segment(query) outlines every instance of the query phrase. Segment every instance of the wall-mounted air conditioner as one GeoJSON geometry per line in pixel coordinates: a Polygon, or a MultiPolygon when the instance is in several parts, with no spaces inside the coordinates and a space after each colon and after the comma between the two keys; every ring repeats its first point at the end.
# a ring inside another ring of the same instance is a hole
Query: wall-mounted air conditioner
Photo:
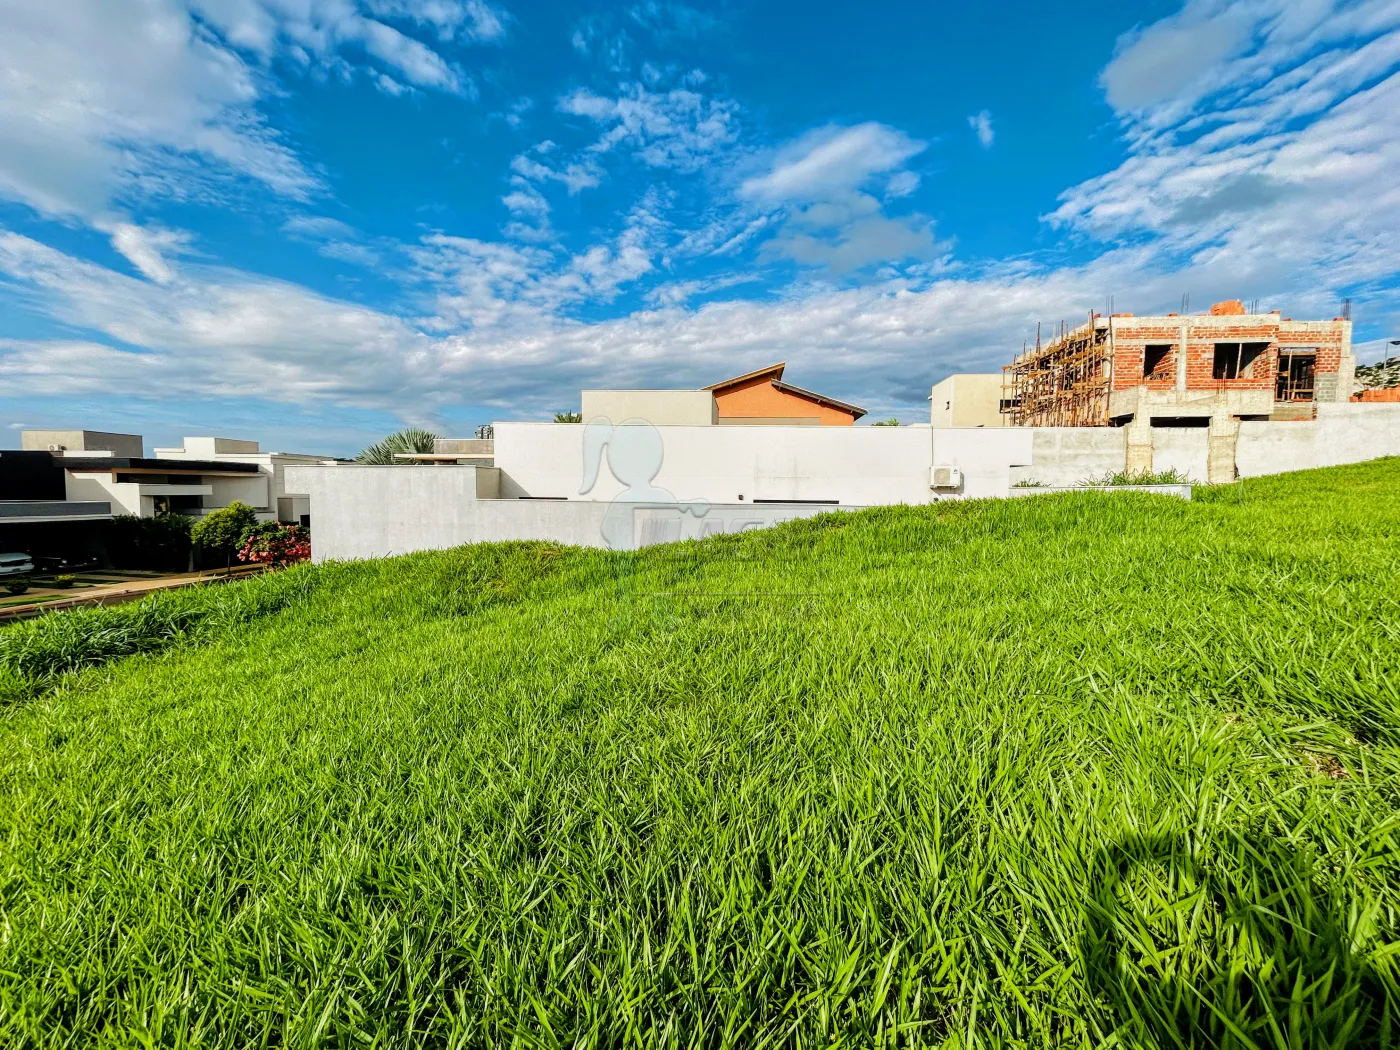
{"type": "Polygon", "coordinates": [[[936,465],[931,468],[930,477],[930,487],[937,489],[956,489],[961,487],[963,478],[960,468],[953,466],[940,466],[936,465]]]}

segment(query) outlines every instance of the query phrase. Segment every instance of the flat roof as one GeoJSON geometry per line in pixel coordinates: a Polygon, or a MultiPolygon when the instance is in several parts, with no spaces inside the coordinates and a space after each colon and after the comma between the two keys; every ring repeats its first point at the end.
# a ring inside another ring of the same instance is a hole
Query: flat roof
{"type": "Polygon", "coordinates": [[[219,461],[125,457],[83,457],[66,456],[54,458],[56,463],[71,472],[107,472],[185,474],[259,474],[260,470],[259,464],[228,461],[219,461]]]}

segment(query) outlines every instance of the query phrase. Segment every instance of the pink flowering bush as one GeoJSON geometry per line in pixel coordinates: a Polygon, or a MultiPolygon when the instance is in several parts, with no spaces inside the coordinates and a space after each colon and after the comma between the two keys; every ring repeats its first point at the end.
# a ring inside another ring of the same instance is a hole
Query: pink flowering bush
{"type": "Polygon", "coordinates": [[[238,555],[239,561],[277,566],[309,560],[311,555],[309,530],[301,526],[280,524],[276,522],[263,522],[246,531],[238,555]]]}

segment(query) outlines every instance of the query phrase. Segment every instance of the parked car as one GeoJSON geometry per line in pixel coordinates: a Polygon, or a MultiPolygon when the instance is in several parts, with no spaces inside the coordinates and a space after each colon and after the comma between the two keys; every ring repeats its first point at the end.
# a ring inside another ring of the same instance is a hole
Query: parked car
{"type": "Polygon", "coordinates": [[[99,564],[98,559],[83,554],[73,556],[39,556],[32,559],[39,572],[46,575],[79,573],[97,568],[99,564]]]}
{"type": "Polygon", "coordinates": [[[9,576],[28,575],[34,572],[35,567],[33,562],[28,554],[19,552],[0,553],[0,577],[9,576]]]}

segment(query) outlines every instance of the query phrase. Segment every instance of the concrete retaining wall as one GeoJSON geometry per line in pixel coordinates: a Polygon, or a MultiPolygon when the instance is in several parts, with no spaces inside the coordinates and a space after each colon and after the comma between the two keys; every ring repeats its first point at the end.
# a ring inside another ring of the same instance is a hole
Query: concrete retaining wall
{"type": "Polygon", "coordinates": [[[1400,454],[1400,404],[1345,403],[1317,404],[1317,419],[1310,421],[1241,422],[1236,455],[1236,465],[1240,477],[1251,477],[1309,468],[1339,465],[1400,454]]]}

